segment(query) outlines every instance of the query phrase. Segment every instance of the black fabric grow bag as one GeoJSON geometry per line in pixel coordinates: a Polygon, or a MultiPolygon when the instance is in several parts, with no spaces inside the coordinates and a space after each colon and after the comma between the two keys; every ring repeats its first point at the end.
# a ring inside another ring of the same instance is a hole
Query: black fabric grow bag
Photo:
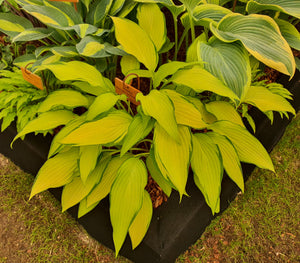
{"type": "MultiPolygon", "coordinates": [[[[120,254],[136,262],[146,263],[165,262],[174,262],[177,257],[199,238],[213,217],[209,208],[206,204],[202,195],[190,179],[187,185],[187,192],[191,197],[184,197],[179,205],[179,194],[173,193],[166,203],[159,207],[154,211],[152,220],[147,234],[142,244],[132,251],[130,241],[128,236],[120,254]]],[[[48,150],[51,142],[51,136],[47,137],[27,135],[24,141],[19,140],[14,143],[13,151],[10,147],[10,143],[16,134],[16,128],[12,125],[0,135],[0,152],[9,158],[25,171],[35,175],[46,159],[48,150]]],[[[109,217],[109,204],[108,197],[98,205],[98,207],[82,218],[78,220],[88,232],[93,237],[103,244],[113,249],[112,232],[112,228],[109,217]]],[[[272,126],[269,120],[262,113],[254,109],[250,113],[258,126],[255,135],[270,153],[283,134],[291,119],[281,119],[277,113],[272,126]]],[[[225,174],[222,182],[221,203],[221,211],[224,211],[235,197],[239,189],[225,174]]],[[[292,103],[297,112],[300,108],[300,74],[297,70],[296,76],[288,83],[287,78],[282,78],[282,83],[287,83],[285,87],[289,89],[294,95],[294,100],[292,103]]],[[[243,171],[246,180],[254,169],[254,165],[243,164],[243,171]]],[[[60,200],[61,189],[51,189],[50,191],[60,200]]],[[[76,218],[77,212],[77,206],[69,209],[70,214],[76,218]]]]}

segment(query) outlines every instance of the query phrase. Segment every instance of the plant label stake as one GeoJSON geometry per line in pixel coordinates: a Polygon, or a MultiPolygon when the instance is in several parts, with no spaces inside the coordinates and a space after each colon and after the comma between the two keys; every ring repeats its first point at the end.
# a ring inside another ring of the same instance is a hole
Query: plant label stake
{"type": "Polygon", "coordinates": [[[125,94],[130,102],[136,105],[140,105],[140,102],[137,102],[135,98],[138,93],[141,93],[140,88],[140,79],[138,75],[134,73],[130,73],[132,74],[128,74],[124,79],[125,80],[120,80],[119,78],[115,78],[115,85],[116,93],[120,95],[123,94],[125,94]],[[128,84],[125,82],[128,77],[130,76],[133,75],[137,77],[138,83],[138,89],[135,88],[131,86],[132,82],[132,78],[131,80],[129,84],[128,84]]]}
{"type": "Polygon", "coordinates": [[[28,70],[27,69],[28,65],[32,64],[34,63],[30,63],[26,65],[24,69],[24,67],[21,67],[22,74],[24,79],[36,87],[42,90],[44,89],[43,85],[43,81],[42,81],[41,77],[33,73],[28,70]]]}

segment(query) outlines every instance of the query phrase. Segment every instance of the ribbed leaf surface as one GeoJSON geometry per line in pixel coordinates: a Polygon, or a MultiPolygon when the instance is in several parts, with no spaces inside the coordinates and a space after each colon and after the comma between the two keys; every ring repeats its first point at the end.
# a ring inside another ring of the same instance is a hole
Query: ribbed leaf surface
{"type": "Polygon", "coordinates": [[[33,27],[32,23],[30,21],[23,17],[15,15],[11,13],[0,13],[0,31],[6,34],[11,37],[15,37],[16,36],[25,30],[33,27]]]}

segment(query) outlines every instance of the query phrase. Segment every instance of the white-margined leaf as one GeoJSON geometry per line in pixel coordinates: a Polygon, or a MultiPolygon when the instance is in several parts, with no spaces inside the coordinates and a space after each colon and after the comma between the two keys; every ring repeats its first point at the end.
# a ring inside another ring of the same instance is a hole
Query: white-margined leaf
{"type": "Polygon", "coordinates": [[[210,28],[214,35],[224,42],[230,43],[239,40],[241,41],[250,54],[260,61],[273,68],[287,75],[293,76],[295,71],[295,63],[293,54],[288,44],[281,34],[276,22],[268,16],[255,14],[246,16],[236,13],[225,16],[216,26],[212,22],[210,28]]]}
{"type": "Polygon", "coordinates": [[[142,206],[144,197],[144,189],[147,183],[147,171],[144,163],[140,159],[134,158],[130,158],[122,164],[117,173],[117,177],[112,186],[110,196],[110,216],[113,229],[113,238],[115,247],[116,255],[118,255],[120,249],[124,241],[130,226],[133,221],[140,210],[142,206]]]}
{"type": "Polygon", "coordinates": [[[222,159],[218,148],[208,135],[199,133],[192,136],[192,140],[193,148],[191,159],[191,163],[192,169],[194,173],[194,180],[197,186],[201,191],[204,196],[207,203],[211,209],[213,214],[220,212],[220,200],[221,184],[223,173],[222,159]]]}
{"type": "Polygon", "coordinates": [[[120,142],[126,134],[129,126],[133,118],[127,113],[120,110],[112,112],[105,117],[96,121],[88,122],[80,126],[80,127],[73,131],[62,140],[61,143],[66,144],[73,144],[81,146],[86,145],[90,145],[116,143],[120,142]]]}
{"type": "Polygon", "coordinates": [[[215,132],[225,136],[231,141],[237,152],[240,160],[243,162],[255,164],[257,166],[261,168],[268,169],[274,172],[274,168],[271,159],[269,155],[261,143],[252,135],[247,131],[247,129],[229,121],[217,121],[209,126],[209,129],[211,129],[215,132]]]}

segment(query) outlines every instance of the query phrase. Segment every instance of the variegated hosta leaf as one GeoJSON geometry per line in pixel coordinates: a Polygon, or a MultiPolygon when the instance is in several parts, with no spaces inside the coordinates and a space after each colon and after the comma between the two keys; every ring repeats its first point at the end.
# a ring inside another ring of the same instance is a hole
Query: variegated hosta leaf
{"type": "Polygon", "coordinates": [[[31,192],[30,197],[31,198],[38,193],[50,188],[60,187],[69,183],[70,183],[75,175],[74,172],[77,168],[78,152],[78,148],[72,148],[66,152],[62,152],[58,154],[54,157],[46,161],[39,171],[34,182],[31,192]]]}
{"type": "Polygon", "coordinates": [[[145,190],[144,189],[144,194],[142,207],[141,208],[131,224],[129,228],[129,234],[131,239],[132,245],[132,249],[135,249],[141,242],[146,234],[150,224],[152,217],[153,210],[152,203],[149,193],[145,190]]]}
{"type": "Polygon", "coordinates": [[[207,134],[218,147],[222,157],[222,161],[224,168],[228,175],[236,184],[241,190],[243,193],[244,191],[244,180],[241,165],[236,150],[230,141],[224,136],[217,134],[213,132],[208,132],[207,134]]]}
{"type": "Polygon", "coordinates": [[[134,158],[130,158],[122,164],[117,173],[116,179],[111,189],[110,198],[110,216],[113,229],[113,237],[115,248],[116,255],[118,255],[120,249],[124,241],[130,226],[133,221],[142,207],[144,196],[144,189],[147,183],[147,171],[144,163],[140,159],[134,158]]]}
{"type": "Polygon", "coordinates": [[[82,55],[89,57],[98,58],[105,57],[109,56],[105,50],[105,45],[101,43],[100,44],[99,38],[94,37],[90,36],[87,36],[83,38],[76,46],[77,51],[82,55]]]}
{"type": "Polygon", "coordinates": [[[243,162],[255,164],[257,166],[261,168],[268,169],[274,172],[274,168],[271,159],[269,155],[261,143],[252,135],[247,131],[247,129],[229,121],[217,121],[209,126],[209,130],[210,129],[217,133],[225,136],[231,141],[237,152],[240,160],[243,162]]]}
{"type": "Polygon", "coordinates": [[[53,47],[48,49],[55,55],[65,57],[69,57],[73,58],[79,55],[75,47],[73,46],[61,46],[57,47],[53,47]]]}
{"type": "Polygon", "coordinates": [[[229,103],[225,101],[215,101],[205,104],[205,106],[207,110],[208,111],[216,116],[217,120],[227,120],[237,124],[243,127],[244,127],[244,124],[241,117],[234,107],[229,103]]]}
{"type": "Polygon", "coordinates": [[[277,94],[272,93],[270,90],[265,87],[261,86],[251,86],[251,87],[245,97],[243,102],[246,103],[253,105],[259,109],[263,112],[271,111],[275,111],[290,112],[295,115],[295,111],[294,109],[288,101],[283,97],[277,94]]]}
{"type": "Polygon", "coordinates": [[[154,180],[168,197],[171,195],[172,190],[172,186],[171,182],[164,177],[160,171],[155,160],[154,152],[153,148],[151,148],[150,153],[147,158],[146,161],[147,168],[151,176],[154,180]]]}
{"type": "Polygon", "coordinates": [[[126,1],[124,0],[114,0],[116,1],[112,1],[112,5],[109,11],[109,14],[112,16],[116,15],[122,8],[126,1]]]}
{"type": "Polygon", "coordinates": [[[47,97],[40,105],[38,112],[45,112],[50,110],[58,106],[63,106],[68,108],[72,108],[79,107],[79,106],[88,107],[89,103],[89,102],[86,96],[85,96],[79,92],[74,90],[66,90],[60,89],[62,90],[57,90],[49,94],[47,97]]]}
{"type": "Polygon", "coordinates": [[[127,53],[134,56],[150,70],[154,72],[157,66],[158,60],[158,55],[155,47],[152,41],[147,33],[138,25],[131,21],[127,19],[112,17],[115,27],[115,31],[117,41],[119,42],[127,53]]]}
{"type": "Polygon", "coordinates": [[[58,110],[56,111],[51,111],[40,114],[39,116],[28,123],[23,129],[23,130],[16,135],[12,143],[17,139],[29,133],[34,132],[41,132],[51,130],[61,125],[65,125],[70,121],[76,117],[76,115],[70,111],[66,110],[58,110]]]}
{"type": "MultiPolygon", "coordinates": [[[[294,26],[290,23],[289,22],[282,19],[275,19],[275,20],[279,27],[282,35],[286,40],[291,47],[295,49],[300,50],[300,34],[296,27],[294,26]]],[[[299,0],[299,4],[300,6],[300,2],[299,0]]]]}
{"type": "Polygon", "coordinates": [[[149,35],[155,46],[157,51],[159,51],[165,43],[167,35],[166,32],[166,23],[164,15],[158,6],[159,5],[153,4],[142,4],[138,6],[137,13],[137,17],[139,24],[140,27],[149,35]]]}
{"type": "Polygon", "coordinates": [[[99,1],[95,1],[90,5],[90,9],[87,15],[87,23],[92,24],[96,26],[99,26],[103,20],[107,15],[111,6],[114,1],[110,0],[103,0],[99,1]]]}
{"type": "Polygon", "coordinates": [[[157,3],[155,4],[159,3],[167,6],[171,6],[174,5],[173,1],[171,0],[135,0],[136,2],[143,3],[157,3]]]}
{"type": "Polygon", "coordinates": [[[53,156],[60,151],[62,147],[65,147],[60,142],[62,139],[72,131],[77,128],[82,124],[84,123],[86,119],[86,115],[84,114],[80,116],[74,116],[74,119],[73,119],[65,126],[61,129],[59,133],[55,135],[51,143],[50,149],[48,153],[48,158],[52,157],[53,156]]]}
{"type": "Polygon", "coordinates": [[[88,82],[90,85],[95,86],[100,86],[105,88],[107,86],[103,77],[99,71],[93,66],[81,61],[72,61],[70,62],[62,62],[54,64],[42,65],[38,67],[38,70],[42,70],[47,69],[51,70],[58,79],[62,81],[66,81],[71,80],[75,81],[76,80],[88,82]]]}
{"type": "Polygon", "coordinates": [[[199,110],[190,102],[188,100],[186,97],[175,91],[167,89],[163,89],[162,92],[164,92],[171,100],[174,106],[175,112],[175,116],[177,124],[179,124],[189,126],[198,129],[203,129],[208,126],[207,125],[203,120],[202,116],[199,110]]]}
{"type": "Polygon", "coordinates": [[[123,111],[119,110],[120,111],[115,111],[109,114],[105,117],[96,121],[86,123],[81,126],[72,132],[63,139],[60,143],[67,144],[73,144],[81,146],[86,145],[90,145],[116,143],[120,142],[126,134],[129,126],[133,118],[127,113],[123,111]]]}
{"type": "Polygon", "coordinates": [[[83,184],[86,184],[86,182],[89,177],[89,176],[96,166],[98,158],[101,152],[102,148],[100,145],[92,145],[88,146],[81,146],[80,149],[80,158],[79,163],[80,177],[83,184]]]}
{"type": "Polygon", "coordinates": [[[156,90],[152,90],[148,95],[145,96],[141,93],[137,93],[136,100],[141,102],[142,109],[144,114],[152,117],[157,120],[157,121],[165,130],[171,137],[177,141],[179,141],[179,137],[175,115],[174,108],[172,103],[167,95],[160,91],[156,90]]]}
{"type": "MultiPolygon", "coordinates": [[[[83,38],[88,35],[96,33],[98,30],[98,28],[90,24],[78,24],[71,27],[69,28],[75,31],[80,38],[83,38]]],[[[106,32],[105,30],[103,33],[106,32]]],[[[66,28],[65,30],[67,30],[66,28]]]]}
{"type": "Polygon", "coordinates": [[[137,1],[127,0],[126,0],[123,6],[122,5],[122,9],[117,13],[117,16],[121,18],[125,18],[135,7],[137,5],[137,1]]]}
{"type": "Polygon", "coordinates": [[[246,8],[247,12],[252,13],[256,13],[265,10],[273,10],[283,12],[296,17],[300,19],[300,5],[299,0],[251,0],[247,2],[247,6],[246,8]]]}
{"type": "Polygon", "coordinates": [[[188,174],[191,146],[191,136],[189,128],[184,126],[178,126],[179,136],[179,144],[171,137],[166,132],[159,124],[156,123],[154,133],[154,147],[155,159],[158,166],[160,170],[164,177],[169,179],[178,191],[180,195],[180,201],[184,193],[185,195],[185,190],[188,174]]]}
{"type": "Polygon", "coordinates": [[[208,43],[198,42],[198,59],[204,63],[204,68],[220,80],[236,94],[239,98],[243,98],[244,95],[247,91],[250,86],[251,80],[251,69],[249,60],[249,56],[247,51],[240,42],[229,43],[225,43],[221,41],[214,37],[212,37],[208,43]]]}
{"type": "Polygon", "coordinates": [[[22,55],[18,57],[14,60],[13,64],[19,67],[24,67],[24,68],[30,63],[34,63],[36,60],[36,58],[34,54],[24,54],[26,55],[22,55]]]}
{"type": "Polygon", "coordinates": [[[43,28],[29,28],[31,29],[26,29],[19,34],[15,36],[12,40],[12,42],[29,41],[37,40],[45,38],[51,35],[51,31],[49,29],[43,28]]]}
{"type": "Polygon", "coordinates": [[[121,95],[117,95],[113,93],[109,92],[110,93],[105,93],[98,96],[90,106],[87,113],[87,120],[92,120],[96,117],[105,112],[109,110],[116,104],[118,100],[122,99],[126,99],[126,97],[124,98],[125,97],[121,95]]]}
{"type": "Polygon", "coordinates": [[[15,15],[11,13],[0,13],[0,31],[11,37],[15,37],[16,36],[22,32],[27,29],[33,28],[33,26],[31,22],[25,18],[20,16],[15,15]]]}
{"type": "Polygon", "coordinates": [[[125,154],[130,148],[143,139],[152,131],[154,124],[155,121],[149,116],[145,115],[141,113],[137,113],[139,114],[135,115],[132,121],[129,126],[128,131],[123,141],[121,151],[121,156],[125,154]]]}
{"type": "Polygon", "coordinates": [[[205,33],[202,33],[196,38],[188,48],[187,52],[186,53],[186,62],[197,62],[199,60],[198,57],[198,52],[199,54],[198,48],[199,42],[207,42],[207,38],[205,33]]]}
{"type": "Polygon", "coordinates": [[[214,35],[223,41],[228,43],[240,40],[251,55],[267,65],[287,75],[293,76],[295,71],[295,61],[291,50],[288,44],[281,34],[276,22],[271,18],[267,16],[254,14],[246,16],[235,13],[224,16],[224,18],[215,26],[212,22],[210,28],[214,35]]]}
{"type": "MultiPolygon", "coordinates": [[[[117,175],[118,170],[123,163],[129,158],[133,156],[129,154],[125,154],[123,157],[117,156],[109,159],[98,167],[104,170],[101,181],[99,183],[92,191],[87,197],[87,206],[91,206],[95,203],[99,202],[109,194],[113,183],[114,182],[117,175]]],[[[97,168],[99,164],[98,164],[94,171],[92,172],[96,171],[97,168]]]]}
{"type": "Polygon", "coordinates": [[[204,196],[207,203],[211,209],[213,214],[220,212],[220,200],[221,184],[223,173],[222,159],[218,148],[207,134],[199,134],[192,135],[193,151],[192,150],[191,163],[192,169],[194,173],[194,180],[197,186],[201,191],[204,196]]]}
{"type": "Polygon", "coordinates": [[[219,95],[233,99],[238,99],[237,95],[231,90],[226,86],[218,79],[206,70],[198,66],[194,66],[193,68],[189,69],[183,69],[178,71],[172,76],[171,81],[179,85],[183,85],[187,86],[191,88],[195,91],[200,93],[204,91],[210,91],[219,95]]]}
{"type": "Polygon", "coordinates": [[[131,70],[136,70],[140,69],[140,64],[136,58],[134,56],[130,55],[126,55],[122,57],[120,62],[121,70],[124,76],[127,76],[131,70]]]}

